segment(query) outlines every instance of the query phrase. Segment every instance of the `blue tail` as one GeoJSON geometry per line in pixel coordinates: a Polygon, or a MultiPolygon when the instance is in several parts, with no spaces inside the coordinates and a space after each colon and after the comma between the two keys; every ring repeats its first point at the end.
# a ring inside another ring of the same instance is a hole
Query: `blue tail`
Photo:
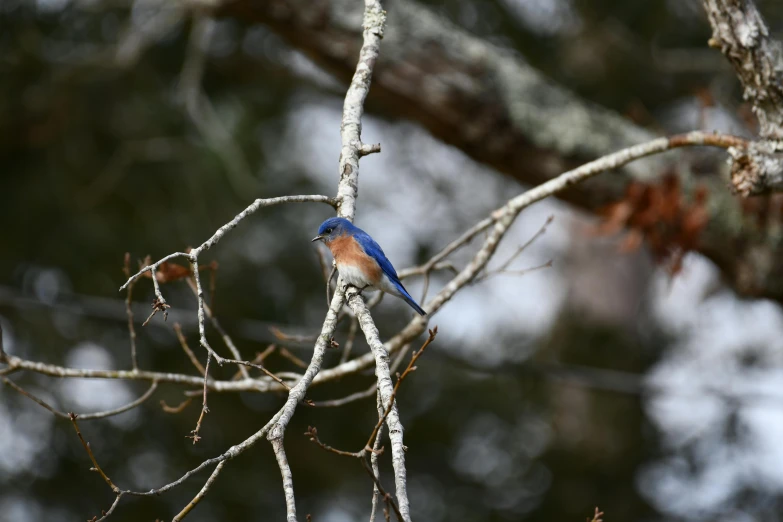
{"type": "Polygon", "coordinates": [[[425,317],[427,314],[416,302],[410,295],[404,287],[399,283],[395,286],[397,286],[401,293],[401,298],[419,314],[425,317]]]}

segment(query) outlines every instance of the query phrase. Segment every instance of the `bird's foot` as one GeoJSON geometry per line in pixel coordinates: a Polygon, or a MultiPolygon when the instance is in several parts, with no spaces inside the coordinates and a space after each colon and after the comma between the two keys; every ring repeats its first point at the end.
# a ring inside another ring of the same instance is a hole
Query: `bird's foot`
{"type": "Polygon", "coordinates": [[[357,291],[357,295],[362,295],[362,292],[366,289],[372,286],[373,285],[368,284],[361,287],[358,286],[353,284],[349,284],[345,287],[347,288],[349,286],[355,288],[357,291]]]}

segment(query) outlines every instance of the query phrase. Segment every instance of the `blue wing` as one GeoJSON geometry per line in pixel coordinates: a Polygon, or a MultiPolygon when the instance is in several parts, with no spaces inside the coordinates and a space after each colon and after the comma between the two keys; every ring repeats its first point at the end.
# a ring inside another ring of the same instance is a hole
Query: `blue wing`
{"type": "Polygon", "coordinates": [[[379,265],[384,274],[388,277],[391,282],[400,292],[402,297],[415,311],[421,315],[426,315],[426,313],[414,300],[403,286],[393,266],[386,256],[381,247],[370,235],[358,228],[354,234],[355,239],[363,249],[367,255],[373,258],[379,265]]]}
{"type": "Polygon", "coordinates": [[[386,256],[382,249],[374,239],[366,233],[362,231],[354,234],[354,237],[366,254],[373,258],[377,262],[383,271],[395,285],[400,283],[399,278],[393,266],[386,256]]]}

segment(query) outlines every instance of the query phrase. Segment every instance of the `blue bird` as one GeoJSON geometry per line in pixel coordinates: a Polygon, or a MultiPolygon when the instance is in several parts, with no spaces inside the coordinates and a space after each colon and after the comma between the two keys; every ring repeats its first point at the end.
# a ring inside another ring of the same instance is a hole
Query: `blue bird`
{"type": "Polygon", "coordinates": [[[368,234],[344,218],[334,217],[326,220],[319,227],[318,234],[312,241],[323,241],[332,253],[338,270],[344,282],[360,289],[371,287],[401,298],[422,316],[426,315],[425,311],[419,306],[403,286],[394,268],[376,241],[368,234]]]}

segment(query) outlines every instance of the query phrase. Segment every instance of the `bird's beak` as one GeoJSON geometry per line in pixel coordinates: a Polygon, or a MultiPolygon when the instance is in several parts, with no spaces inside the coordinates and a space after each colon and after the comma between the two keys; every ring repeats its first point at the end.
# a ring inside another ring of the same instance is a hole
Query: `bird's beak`
{"type": "Polygon", "coordinates": [[[318,235],[312,239],[311,242],[320,241],[318,240],[323,240],[324,236],[322,235],[318,235]]]}

